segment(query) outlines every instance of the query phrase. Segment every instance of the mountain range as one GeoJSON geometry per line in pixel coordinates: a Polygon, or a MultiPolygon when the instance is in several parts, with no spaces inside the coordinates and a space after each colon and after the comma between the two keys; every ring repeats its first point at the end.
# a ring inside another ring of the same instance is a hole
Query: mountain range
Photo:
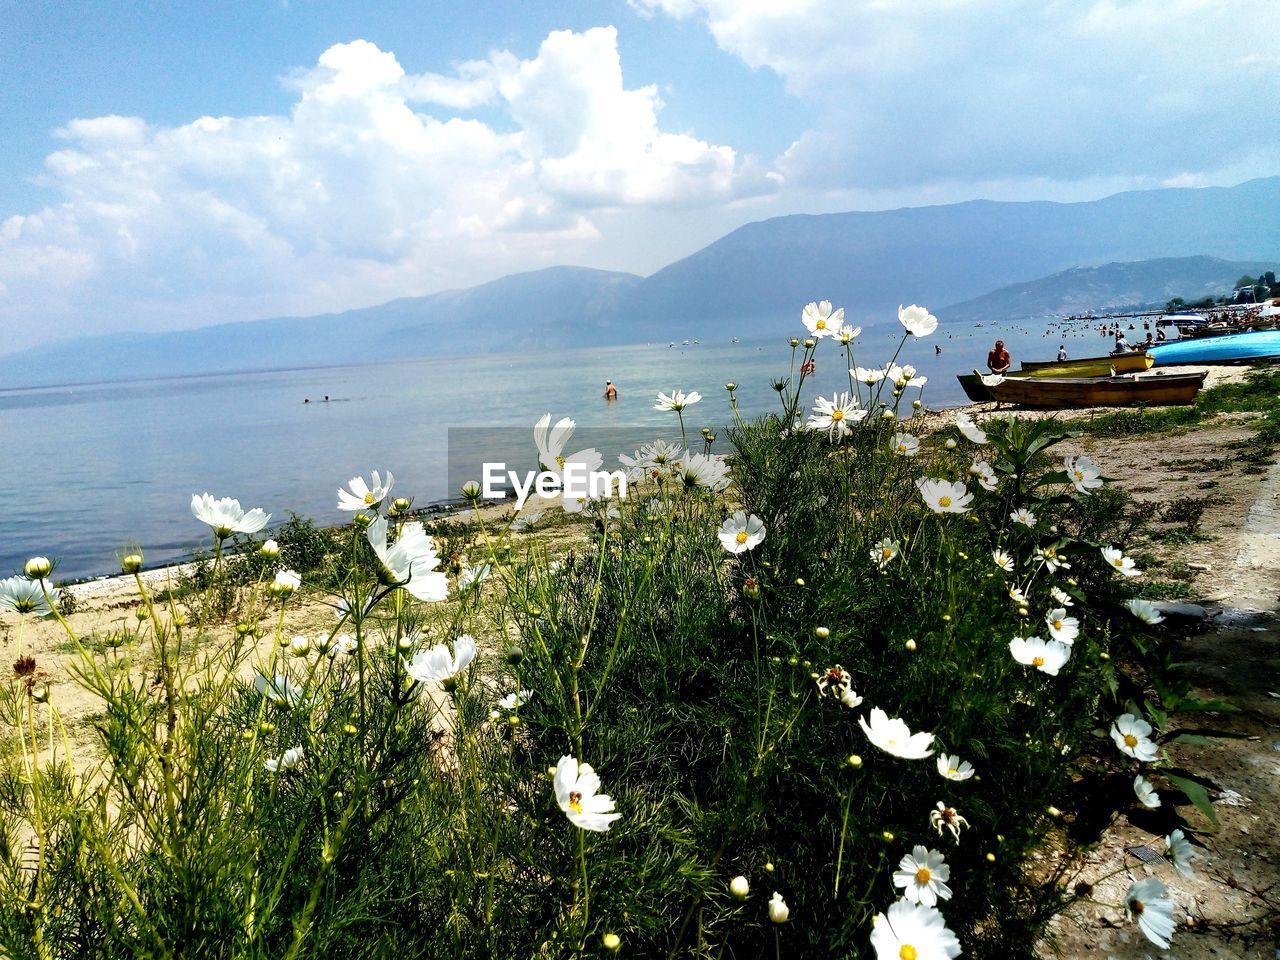
{"type": "Polygon", "coordinates": [[[860,324],[892,319],[898,303],[925,303],[945,322],[1039,316],[1155,302],[1225,290],[1242,273],[1273,269],[1280,260],[1280,176],[1223,188],[1171,188],[1130,192],[1081,203],[979,201],[884,211],[784,216],[748,224],[648,277],[576,267],[557,267],[499,278],[491,283],[327,315],[256,320],[164,333],[102,335],[47,345],[0,357],[0,385],[14,386],[334,364],[401,358],[682,339],[744,337],[784,328],[810,299],[831,299],[860,324]]]}

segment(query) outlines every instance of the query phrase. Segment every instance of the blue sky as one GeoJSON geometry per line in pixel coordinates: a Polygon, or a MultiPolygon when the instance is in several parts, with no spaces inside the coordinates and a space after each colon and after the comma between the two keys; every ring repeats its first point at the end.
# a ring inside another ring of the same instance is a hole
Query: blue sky
{"type": "Polygon", "coordinates": [[[514,271],[568,263],[648,273],[748,221],[781,214],[946,202],[978,197],[1080,199],[1125,189],[1223,184],[1280,172],[1276,125],[1280,92],[1280,5],[1270,0],[913,0],[603,0],[599,2],[342,3],[308,0],[223,3],[9,3],[0,37],[0,324],[0,353],[50,339],[124,329],[157,329],[340,309],[484,281],[514,271]]]}

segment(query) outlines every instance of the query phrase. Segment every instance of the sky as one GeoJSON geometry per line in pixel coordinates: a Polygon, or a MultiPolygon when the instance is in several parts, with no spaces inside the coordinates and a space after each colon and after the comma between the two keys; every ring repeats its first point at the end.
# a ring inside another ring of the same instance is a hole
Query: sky
{"type": "Polygon", "coordinates": [[[1280,173],[1280,2],[1266,0],[631,0],[415,2],[277,0],[69,2],[5,2],[0,33],[0,353],[76,336],[330,312],[485,282],[510,273],[568,264],[648,274],[750,221],[786,214],[911,206],[974,199],[1091,199],[1128,189],[1231,184],[1280,173]]]}

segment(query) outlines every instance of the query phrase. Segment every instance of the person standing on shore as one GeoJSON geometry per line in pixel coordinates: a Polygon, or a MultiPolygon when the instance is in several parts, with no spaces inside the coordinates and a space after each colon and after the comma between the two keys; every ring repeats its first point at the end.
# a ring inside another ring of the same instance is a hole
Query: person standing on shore
{"type": "Polygon", "coordinates": [[[1057,356],[1057,362],[1065,362],[1069,358],[1064,344],[1060,344],[1057,356]]]}
{"type": "Polygon", "coordinates": [[[611,380],[607,380],[603,396],[608,401],[613,401],[617,399],[617,391],[611,380]]]}
{"type": "Polygon", "coordinates": [[[1011,367],[1011,355],[1005,347],[1003,340],[997,339],[992,350],[988,352],[987,364],[989,371],[993,374],[1005,375],[1011,367]]]}

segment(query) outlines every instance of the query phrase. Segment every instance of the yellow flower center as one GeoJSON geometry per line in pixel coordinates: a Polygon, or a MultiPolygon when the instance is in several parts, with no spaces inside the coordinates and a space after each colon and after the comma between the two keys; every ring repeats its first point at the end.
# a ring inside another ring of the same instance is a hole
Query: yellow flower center
{"type": "Polygon", "coordinates": [[[953,766],[948,768],[949,775],[954,775],[958,773],[958,769],[953,766]]]}
{"type": "Polygon", "coordinates": [[[903,944],[900,948],[899,954],[900,960],[917,960],[918,956],[918,952],[916,948],[909,944],[903,944]]]}
{"type": "Polygon", "coordinates": [[[1052,625],[1055,630],[1063,630],[1063,621],[1059,620],[1054,620],[1052,625]]]}
{"type": "Polygon", "coordinates": [[[928,884],[931,879],[931,873],[928,868],[922,866],[916,871],[915,878],[916,882],[921,885],[928,884]]]}
{"type": "Polygon", "coordinates": [[[374,502],[374,498],[372,492],[367,492],[364,497],[364,502],[367,506],[374,502]]]}
{"type": "Polygon", "coordinates": [[[827,325],[826,320],[819,318],[815,325],[817,329],[825,329],[827,325]]]}
{"type": "Polygon", "coordinates": [[[1113,560],[1113,565],[1117,567],[1123,567],[1123,557],[1118,557],[1113,560]]]}
{"type": "Polygon", "coordinates": [[[581,803],[582,797],[581,792],[573,791],[569,795],[569,808],[575,813],[579,814],[583,813],[583,808],[581,803]]]}
{"type": "Polygon", "coordinates": [[[566,462],[565,458],[561,455],[557,455],[555,459],[557,463],[560,468],[564,468],[566,462]]]}
{"type": "Polygon", "coordinates": [[[907,448],[905,444],[900,443],[897,448],[898,452],[905,453],[907,448]]]}
{"type": "Polygon", "coordinates": [[[1076,470],[1075,475],[1077,479],[1082,480],[1084,479],[1084,474],[1081,470],[1076,470]]]}
{"type": "Polygon", "coordinates": [[[1138,744],[1138,738],[1131,734],[1125,734],[1123,737],[1124,743],[1130,748],[1135,748],[1138,744]]]}
{"type": "Polygon", "coordinates": [[[736,542],[740,544],[746,543],[748,539],[748,534],[744,531],[739,531],[736,535],[736,542]]]}
{"type": "Polygon", "coordinates": [[[1042,657],[1034,657],[1032,663],[1032,665],[1038,668],[1043,667],[1045,663],[1045,659],[1042,657]]]}
{"type": "Polygon", "coordinates": [[[942,496],[939,500],[939,505],[944,508],[949,508],[952,504],[952,499],[948,496],[942,496]]]}
{"type": "Polygon", "coordinates": [[[894,554],[892,549],[887,547],[882,550],[882,555],[884,559],[891,559],[894,554]]]}
{"type": "Polygon", "coordinates": [[[831,414],[831,419],[834,421],[839,421],[843,419],[844,413],[841,409],[835,409],[831,414]]]}

